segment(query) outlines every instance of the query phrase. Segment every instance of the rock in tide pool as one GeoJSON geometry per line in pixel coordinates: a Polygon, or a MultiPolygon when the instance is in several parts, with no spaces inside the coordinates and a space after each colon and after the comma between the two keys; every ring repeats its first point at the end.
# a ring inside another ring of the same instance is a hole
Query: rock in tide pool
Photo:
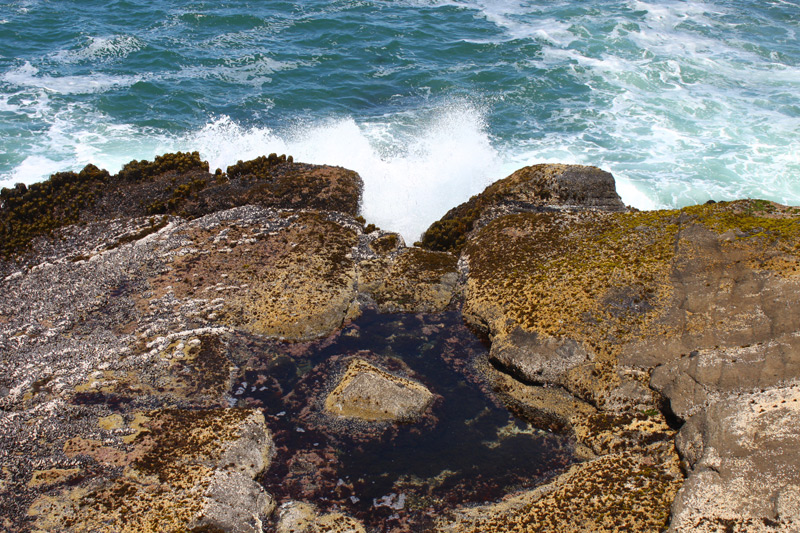
{"type": "Polygon", "coordinates": [[[362,359],[352,359],[345,372],[334,389],[325,399],[325,409],[329,414],[368,421],[378,421],[401,422],[417,419],[425,412],[434,399],[434,395],[422,384],[384,371],[362,359]]]}

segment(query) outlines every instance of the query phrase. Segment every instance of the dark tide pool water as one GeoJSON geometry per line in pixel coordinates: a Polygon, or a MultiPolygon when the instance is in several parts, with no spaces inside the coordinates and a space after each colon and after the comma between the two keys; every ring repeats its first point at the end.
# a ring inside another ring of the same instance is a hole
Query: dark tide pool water
{"type": "Polygon", "coordinates": [[[514,417],[492,399],[487,386],[471,368],[473,359],[486,356],[487,346],[463,325],[458,312],[432,315],[397,314],[387,315],[368,312],[331,338],[311,343],[274,346],[262,368],[247,371],[233,392],[240,406],[262,406],[276,444],[277,454],[261,482],[280,504],[290,500],[312,501],[325,510],[340,509],[364,521],[367,526],[378,531],[425,531],[443,511],[458,505],[493,501],[512,491],[536,485],[558,473],[575,460],[570,440],[532,427],[514,417]],[[420,421],[399,426],[366,424],[331,418],[321,413],[321,404],[338,374],[352,355],[362,356],[390,371],[405,374],[420,381],[439,396],[429,413],[420,421]]]}

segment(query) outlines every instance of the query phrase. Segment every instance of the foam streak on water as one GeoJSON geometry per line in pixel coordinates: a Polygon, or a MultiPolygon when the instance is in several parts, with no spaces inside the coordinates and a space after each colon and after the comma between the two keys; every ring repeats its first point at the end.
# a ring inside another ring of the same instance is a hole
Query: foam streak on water
{"type": "Polygon", "coordinates": [[[358,171],[365,180],[363,211],[370,222],[401,231],[409,241],[448,209],[522,165],[540,162],[589,163],[613,172],[624,200],[640,208],[681,206],[713,198],[760,197],[791,204],[800,203],[800,2],[787,0],[546,2],[535,0],[355,0],[267,3],[255,6],[236,1],[221,6],[180,1],[167,8],[149,0],[127,2],[0,2],[3,32],[0,36],[0,186],[39,180],[56,171],[79,168],[91,162],[115,171],[131,159],[150,158],[167,150],[198,149],[214,168],[271,152],[292,154],[297,160],[342,165],[358,171]]]}

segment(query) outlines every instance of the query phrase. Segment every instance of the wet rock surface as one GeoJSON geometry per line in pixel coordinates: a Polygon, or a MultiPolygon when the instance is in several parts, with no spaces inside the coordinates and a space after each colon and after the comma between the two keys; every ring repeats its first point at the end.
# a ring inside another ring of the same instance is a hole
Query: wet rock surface
{"type": "Polygon", "coordinates": [[[626,210],[615,193],[612,175],[592,167],[544,165],[523,168],[450,212],[423,236],[424,248],[407,247],[399,235],[369,227],[357,216],[362,180],[343,168],[306,165],[275,155],[241,163],[213,175],[196,154],[169,154],[150,161],[132,162],[116,175],[91,167],[0,196],[0,429],[0,527],[9,531],[662,531],[794,531],[800,518],[795,399],[800,367],[800,271],[800,210],[753,199],[648,213],[626,210]]]}

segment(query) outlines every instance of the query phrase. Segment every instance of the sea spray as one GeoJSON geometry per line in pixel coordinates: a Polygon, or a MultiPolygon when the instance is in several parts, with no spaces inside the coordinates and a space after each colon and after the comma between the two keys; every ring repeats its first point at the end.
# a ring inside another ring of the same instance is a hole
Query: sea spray
{"type": "Polygon", "coordinates": [[[364,182],[362,213],[368,221],[388,230],[400,232],[409,243],[416,241],[427,227],[455,205],[480,192],[503,172],[503,164],[487,133],[483,114],[479,107],[463,102],[452,102],[437,108],[424,110],[416,116],[387,116],[362,124],[349,117],[295,126],[280,136],[268,128],[245,128],[236,124],[228,117],[217,118],[183,143],[185,149],[197,149],[213,168],[225,169],[238,160],[248,160],[271,152],[290,154],[298,161],[342,166],[359,172],[364,182]]]}
{"type": "Polygon", "coordinates": [[[344,165],[358,171],[365,179],[363,210],[367,218],[414,241],[427,224],[489,183],[525,165],[544,162],[596,165],[614,174],[624,202],[640,208],[672,208],[705,201],[753,197],[800,205],[800,4],[790,1],[607,1],[542,3],[517,0],[425,0],[261,3],[257,6],[200,4],[180,0],[165,8],[144,1],[94,6],[93,10],[76,10],[70,2],[10,4],[2,16],[3,30],[0,40],[0,187],[41,180],[57,170],[77,170],[90,162],[114,172],[126,162],[177,150],[200,150],[214,168],[272,152],[291,154],[299,161],[344,165]]]}

